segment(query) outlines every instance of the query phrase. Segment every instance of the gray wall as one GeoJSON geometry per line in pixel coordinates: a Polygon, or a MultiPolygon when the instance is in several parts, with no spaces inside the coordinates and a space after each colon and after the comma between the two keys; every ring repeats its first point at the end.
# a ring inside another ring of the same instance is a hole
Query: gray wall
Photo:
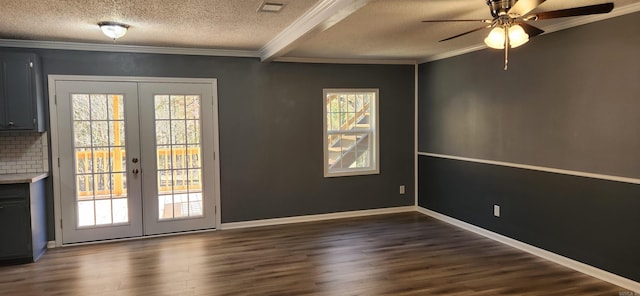
{"type": "MultiPolygon", "coordinates": [[[[240,58],[142,54],[20,49],[37,53],[42,57],[43,74],[133,76],[184,77],[218,78],[220,134],[221,188],[221,217],[223,222],[229,222],[411,205],[413,201],[414,141],[414,67],[409,65],[340,65],[284,63],[264,63],[252,58],[240,58]],[[322,88],[380,88],[380,175],[333,178],[323,178],[323,132],[322,127],[323,105],[322,88]],[[406,185],[407,195],[399,196],[398,190],[400,184],[406,185]]],[[[53,239],[53,228],[51,223],[49,240],[53,239]]],[[[7,52],[17,49],[1,48],[7,52]]]]}
{"type": "MultiPolygon", "coordinates": [[[[513,51],[508,72],[502,70],[502,52],[486,50],[425,64],[419,65],[419,151],[629,177],[640,178],[640,60],[640,14],[636,13],[534,38],[528,44],[513,51]]],[[[640,223],[640,185],[424,156],[420,156],[418,167],[419,205],[455,218],[635,280],[640,282],[640,238],[637,234],[640,223]],[[501,205],[502,217],[493,217],[493,204],[501,205]]]]}
{"type": "Polygon", "coordinates": [[[640,206],[640,185],[567,175],[432,157],[419,156],[419,205],[423,207],[538,247],[640,282],[640,240],[638,233],[640,218],[637,213],[640,206]],[[500,218],[493,217],[493,205],[501,205],[501,214],[500,218]]]}
{"type": "Polygon", "coordinates": [[[636,13],[535,38],[527,44],[511,52],[510,69],[503,72],[502,51],[485,50],[453,58],[421,65],[419,92],[423,99],[419,103],[420,151],[447,154],[636,178],[640,178],[640,87],[640,14],[636,13]]]}

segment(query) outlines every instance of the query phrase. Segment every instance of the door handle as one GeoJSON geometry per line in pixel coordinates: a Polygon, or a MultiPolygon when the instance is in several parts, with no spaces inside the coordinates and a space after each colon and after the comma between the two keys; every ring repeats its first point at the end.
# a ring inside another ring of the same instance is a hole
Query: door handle
{"type": "Polygon", "coordinates": [[[135,168],[137,169],[134,169],[132,170],[133,174],[138,174],[139,173],[139,169],[135,168]]]}

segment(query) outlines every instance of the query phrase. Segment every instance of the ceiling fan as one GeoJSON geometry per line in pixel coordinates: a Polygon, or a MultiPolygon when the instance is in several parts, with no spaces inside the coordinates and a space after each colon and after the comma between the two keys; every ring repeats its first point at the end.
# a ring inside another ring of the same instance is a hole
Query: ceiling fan
{"type": "Polygon", "coordinates": [[[614,3],[606,3],[579,7],[545,12],[531,13],[535,8],[547,0],[487,0],[487,4],[491,11],[492,19],[425,20],[424,23],[453,22],[481,22],[485,24],[484,26],[450,37],[440,40],[441,42],[457,38],[484,29],[493,28],[484,41],[489,47],[499,49],[504,49],[505,55],[505,65],[504,70],[508,69],[508,49],[517,47],[527,42],[531,38],[544,33],[543,30],[527,23],[529,22],[548,19],[606,13],[613,11],[614,3]]]}

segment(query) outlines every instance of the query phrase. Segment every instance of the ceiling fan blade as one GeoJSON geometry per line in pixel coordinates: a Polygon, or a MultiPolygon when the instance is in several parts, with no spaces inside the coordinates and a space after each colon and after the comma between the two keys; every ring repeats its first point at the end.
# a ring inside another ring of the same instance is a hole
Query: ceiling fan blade
{"type": "Polygon", "coordinates": [[[580,7],[560,10],[552,11],[537,13],[534,18],[538,20],[558,18],[575,16],[588,15],[595,14],[608,13],[612,11],[614,7],[614,3],[603,3],[605,4],[600,4],[580,7]]]}
{"type": "Polygon", "coordinates": [[[452,39],[460,37],[471,33],[479,31],[484,29],[492,27],[491,26],[490,24],[489,26],[485,26],[471,30],[448,38],[440,40],[439,42],[447,41],[452,39]]]}
{"type": "Polygon", "coordinates": [[[541,4],[547,0],[518,0],[514,5],[508,12],[507,14],[512,17],[516,17],[523,16],[530,12],[540,5],[541,4]]]}
{"type": "Polygon", "coordinates": [[[529,36],[531,38],[535,37],[545,32],[545,31],[539,28],[528,24],[523,22],[521,22],[517,24],[519,24],[529,36]]]}
{"type": "Polygon", "coordinates": [[[431,23],[450,22],[475,22],[492,23],[493,21],[494,20],[490,20],[482,19],[483,20],[477,19],[460,19],[456,20],[425,20],[421,22],[427,23],[431,23]]]}

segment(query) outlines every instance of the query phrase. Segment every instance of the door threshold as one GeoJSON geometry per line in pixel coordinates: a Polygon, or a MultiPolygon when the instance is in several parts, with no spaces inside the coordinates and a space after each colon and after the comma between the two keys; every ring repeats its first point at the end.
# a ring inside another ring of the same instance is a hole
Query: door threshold
{"type": "Polygon", "coordinates": [[[211,232],[218,230],[217,228],[210,228],[212,229],[189,230],[169,233],[148,235],[138,236],[133,237],[119,238],[100,240],[84,242],[70,243],[64,243],[57,247],[68,247],[79,246],[100,244],[109,243],[121,242],[145,239],[164,237],[183,235],[190,234],[202,233],[211,232]]]}

